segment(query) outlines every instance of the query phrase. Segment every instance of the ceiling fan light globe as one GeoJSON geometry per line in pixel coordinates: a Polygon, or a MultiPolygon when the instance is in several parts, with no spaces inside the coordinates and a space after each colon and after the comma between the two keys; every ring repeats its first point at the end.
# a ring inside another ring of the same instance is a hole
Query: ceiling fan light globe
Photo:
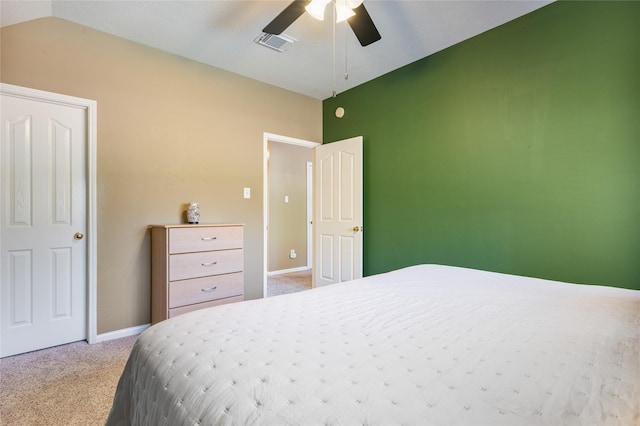
{"type": "Polygon", "coordinates": [[[344,1],[336,1],[336,22],[341,22],[355,15],[355,14],[352,9],[351,9],[346,5],[344,1]]]}
{"type": "Polygon", "coordinates": [[[312,0],[305,8],[310,15],[316,19],[320,20],[324,20],[325,9],[330,0],[312,0]]]}
{"type": "Polygon", "coordinates": [[[355,9],[360,6],[363,2],[363,0],[346,0],[346,5],[351,9],[355,9]]]}

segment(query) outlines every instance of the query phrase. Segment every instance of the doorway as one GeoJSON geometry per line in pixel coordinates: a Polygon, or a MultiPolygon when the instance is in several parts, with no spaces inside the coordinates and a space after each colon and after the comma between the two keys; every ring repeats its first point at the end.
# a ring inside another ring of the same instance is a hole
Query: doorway
{"type": "Polygon", "coordinates": [[[313,249],[309,237],[311,222],[308,216],[312,202],[312,196],[309,192],[312,187],[309,181],[311,178],[309,160],[300,160],[300,171],[292,176],[286,167],[280,166],[278,170],[279,176],[270,176],[270,163],[278,163],[278,158],[269,158],[273,155],[292,155],[299,159],[301,152],[307,152],[310,161],[312,148],[320,145],[320,143],[279,135],[264,133],[263,142],[263,198],[264,244],[263,297],[267,297],[267,287],[269,271],[274,269],[278,272],[297,272],[311,268],[309,251],[313,249]],[[302,216],[302,221],[295,226],[300,227],[301,231],[295,231],[299,243],[294,243],[296,236],[292,236],[286,224],[286,216],[292,214],[293,209],[297,209],[297,217],[302,216]],[[293,246],[300,247],[300,238],[305,241],[303,251],[293,246]],[[291,178],[296,180],[295,188],[286,184],[287,180],[291,185],[291,178]],[[286,183],[278,185],[278,181],[286,183]],[[297,265],[292,268],[288,265],[297,265]],[[291,195],[288,191],[294,191],[291,195]],[[277,234],[273,235],[278,230],[277,234]]]}

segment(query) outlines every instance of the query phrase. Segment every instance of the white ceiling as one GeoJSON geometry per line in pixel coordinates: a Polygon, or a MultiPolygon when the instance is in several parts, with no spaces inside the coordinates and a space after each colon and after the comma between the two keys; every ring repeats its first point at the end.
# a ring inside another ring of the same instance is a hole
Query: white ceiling
{"type": "Polygon", "coordinates": [[[110,0],[1,0],[0,23],[3,27],[33,19],[52,16],[64,19],[165,51],[318,99],[330,97],[334,89],[339,93],[528,13],[551,2],[547,0],[439,0],[364,0],[365,5],[383,38],[367,47],[361,47],[351,30],[342,23],[336,25],[335,70],[334,74],[333,25],[330,19],[319,21],[305,14],[286,30],[285,34],[298,40],[283,54],[253,42],[262,30],[290,1],[268,0],[110,0]],[[343,79],[346,59],[348,79],[343,79]]]}

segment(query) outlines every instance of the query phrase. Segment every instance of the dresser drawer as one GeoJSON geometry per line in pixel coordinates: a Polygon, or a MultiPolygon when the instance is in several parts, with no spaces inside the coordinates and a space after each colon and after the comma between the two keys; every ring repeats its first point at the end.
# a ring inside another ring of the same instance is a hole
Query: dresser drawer
{"type": "Polygon", "coordinates": [[[225,250],[206,252],[201,252],[169,255],[169,281],[181,280],[243,271],[243,249],[236,249],[232,250],[225,250]]]}
{"type": "Polygon", "coordinates": [[[169,254],[197,252],[216,250],[243,248],[243,230],[242,226],[229,226],[225,227],[205,226],[197,226],[199,227],[179,228],[173,228],[169,230],[169,254]]]}
{"type": "Polygon", "coordinates": [[[182,306],[234,296],[242,295],[244,290],[244,280],[242,271],[237,273],[227,274],[207,277],[185,280],[170,282],[169,287],[169,308],[174,308],[182,306]]]}
{"type": "Polygon", "coordinates": [[[190,305],[180,307],[171,309],[168,309],[168,318],[173,318],[179,315],[197,310],[215,306],[223,305],[225,304],[239,302],[244,300],[243,296],[236,296],[232,297],[211,301],[190,305]]]}

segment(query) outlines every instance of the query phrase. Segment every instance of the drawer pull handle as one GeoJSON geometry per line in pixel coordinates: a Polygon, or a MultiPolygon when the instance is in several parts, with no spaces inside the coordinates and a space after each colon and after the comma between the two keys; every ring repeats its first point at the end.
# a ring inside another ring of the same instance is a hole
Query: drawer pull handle
{"type": "Polygon", "coordinates": [[[213,291],[217,289],[217,285],[216,287],[204,288],[201,289],[202,292],[209,292],[213,291]]]}
{"type": "Polygon", "coordinates": [[[215,240],[218,238],[214,236],[215,237],[201,237],[201,240],[204,241],[210,241],[215,240]]]}
{"type": "Polygon", "coordinates": [[[216,265],[218,263],[215,261],[213,262],[209,262],[201,263],[202,266],[205,267],[216,265]]]}

